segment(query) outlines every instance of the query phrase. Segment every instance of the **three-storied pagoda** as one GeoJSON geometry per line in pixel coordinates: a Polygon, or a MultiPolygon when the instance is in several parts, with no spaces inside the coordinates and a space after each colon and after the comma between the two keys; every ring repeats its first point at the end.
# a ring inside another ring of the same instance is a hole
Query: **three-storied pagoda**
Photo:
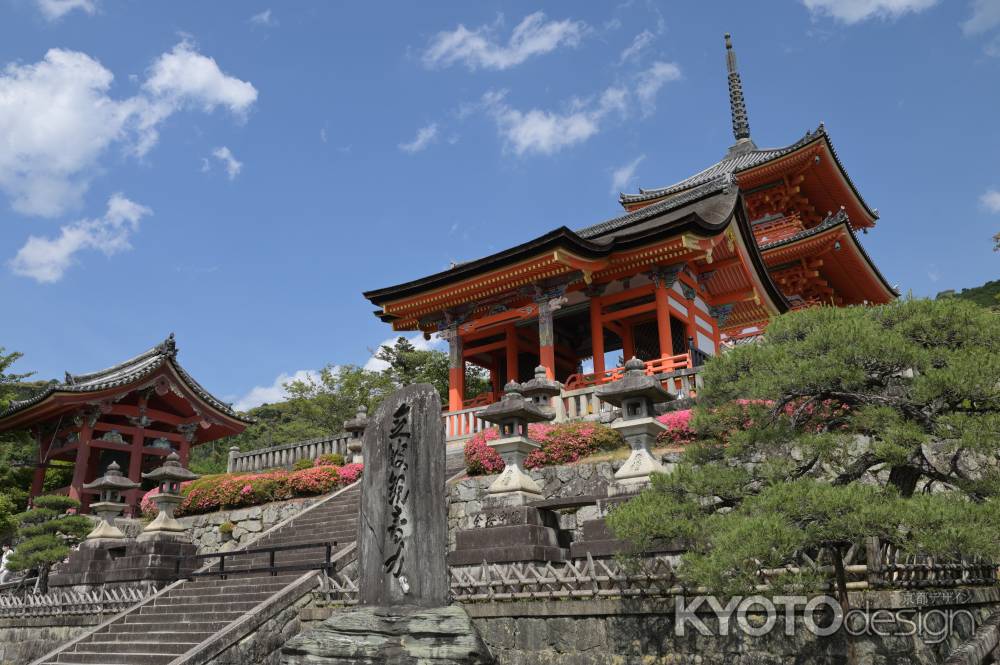
{"type": "MultiPolygon", "coordinates": [[[[164,458],[176,451],[182,465],[187,466],[191,447],[242,432],[250,421],[207,392],[178,363],[175,341],[172,333],[167,339],[144,353],[112,367],[94,373],[73,375],[67,372],[63,382],[50,385],[34,397],[13,403],[0,416],[0,431],[27,429],[38,442],[39,456],[31,488],[31,497],[42,494],[45,471],[55,461],[69,461],[75,466],[69,486],[56,490],[79,500],[86,509],[94,492],[85,488],[114,462],[127,471],[128,479],[140,484],[143,473],[161,465],[164,458]]],[[[135,510],[143,490],[135,489],[127,492],[127,503],[135,510]]]]}
{"type": "Polygon", "coordinates": [[[885,303],[897,296],[860,245],[856,233],[873,227],[878,213],[866,204],[844,170],[823,125],[785,148],[759,149],[751,139],[742,87],[730,38],[726,35],[726,55],[734,142],[722,160],[677,184],[620,196],[624,215],[574,231],[564,226],[515,247],[413,281],[364,293],[379,309],[375,314],[398,331],[436,332],[449,341],[451,365],[449,411],[494,402],[505,382],[529,379],[538,363],[569,389],[611,381],[621,376],[621,367],[607,367],[606,354],[645,360],[648,373],[665,375],[694,367],[729,344],[759,336],[774,315],[801,306],[885,303]],[[493,389],[488,395],[466,396],[463,382],[466,361],[490,370],[493,389]],[[583,362],[591,358],[593,372],[583,373],[583,362]]]}

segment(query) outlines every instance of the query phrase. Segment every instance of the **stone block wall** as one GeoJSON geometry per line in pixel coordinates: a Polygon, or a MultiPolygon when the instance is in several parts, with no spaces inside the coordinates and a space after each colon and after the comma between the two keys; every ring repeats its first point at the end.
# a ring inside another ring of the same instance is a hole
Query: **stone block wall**
{"type": "Polygon", "coordinates": [[[221,511],[199,515],[180,517],[179,521],[190,530],[190,534],[200,554],[228,551],[242,547],[271,527],[316,503],[326,497],[319,496],[294,499],[257,506],[221,511]],[[231,522],[234,527],[231,537],[221,534],[218,527],[226,522],[231,522]]]}
{"type": "MultiPolygon", "coordinates": [[[[615,472],[622,462],[617,461],[545,467],[527,472],[541,487],[545,499],[577,497],[587,495],[606,496],[608,483],[612,480],[615,472]]],[[[449,549],[455,549],[455,531],[473,528],[476,515],[482,511],[487,488],[497,477],[493,475],[467,478],[449,487],[449,549]]],[[[560,517],[562,528],[573,531],[578,538],[583,522],[598,518],[596,506],[586,506],[574,511],[563,511],[560,517]]]]}
{"type": "Polygon", "coordinates": [[[87,615],[85,616],[66,616],[11,619],[0,619],[0,665],[25,665],[42,656],[60,645],[78,637],[110,617],[110,615],[87,615]]]}

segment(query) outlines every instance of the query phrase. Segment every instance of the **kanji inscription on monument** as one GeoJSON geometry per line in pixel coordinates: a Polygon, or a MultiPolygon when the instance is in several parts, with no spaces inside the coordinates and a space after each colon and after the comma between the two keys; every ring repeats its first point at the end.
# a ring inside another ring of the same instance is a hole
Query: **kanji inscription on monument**
{"type": "Polygon", "coordinates": [[[426,383],[398,390],[381,404],[365,432],[364,451],[365,462],[359,530],[360,599],[362,604],[378,606],[409,605],[432,607],[447,604],[448,582],[445,555],[447,548],[447,510],[445,488],[445,444],[440,399],[435,389],[426,383]]]}

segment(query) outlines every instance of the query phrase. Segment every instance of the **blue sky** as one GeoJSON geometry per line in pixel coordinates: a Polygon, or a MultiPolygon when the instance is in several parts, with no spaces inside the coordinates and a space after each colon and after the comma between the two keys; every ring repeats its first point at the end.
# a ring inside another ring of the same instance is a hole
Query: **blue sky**
{"type": "Polygon", "coordinates": [[[1000,274],[1000,256],[991,252],[990,236],[1000,230],[1000,122],[1000,0],[770,0],[760,3],[540,3],[124,2],[112,0],[0,0],[0,345],[26,354],[19,366],[46,378],[108,366],[176,332],[183,364],[211,391],[242,406],[280,398],[283,377],[315,371],[326,364],[363,363],[391,331],[373,317],[361,291],[405,281],[498,250],[562,225],[577,228],[617,214],[617,191],[670,184],[720,159],[731,142],[722,34],[732,31],[745,88],[753,137],[760,147],[789,144],[823,120],[849,173],[882,220],[863,241],[890,281],[919,296],[979,284],[1000,274]]]}

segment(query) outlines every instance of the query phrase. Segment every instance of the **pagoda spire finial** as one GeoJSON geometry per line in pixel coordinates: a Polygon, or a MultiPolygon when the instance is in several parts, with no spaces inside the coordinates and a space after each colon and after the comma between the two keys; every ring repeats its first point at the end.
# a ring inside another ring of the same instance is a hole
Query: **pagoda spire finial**
{"type": "Polygon", "coordinates": [[[731,35],[726,33],[725,38],[727,69],[733,133],[737,143],[734,147],[745,145],[752,150],[753,145],[750,135],[750,129],[740,76],[737,67],[736,57],[732,44],[731,35]]]}

